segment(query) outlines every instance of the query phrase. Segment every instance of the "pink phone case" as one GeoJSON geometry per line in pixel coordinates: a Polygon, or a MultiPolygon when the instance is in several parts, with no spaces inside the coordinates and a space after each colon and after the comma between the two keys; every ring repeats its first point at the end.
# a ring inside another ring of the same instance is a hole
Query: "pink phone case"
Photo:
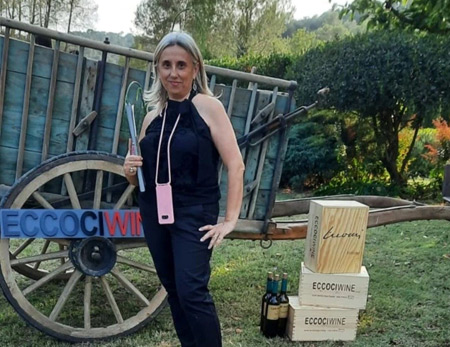
{"type": "Polygon", "coordinates": [[[156,185],[156,196],[157,202],[158,218],[159,224],[174,224],[174,217],[172,195],[172,191],[171,186],[168,182],[167,184],[160,184],[156,185]]]}

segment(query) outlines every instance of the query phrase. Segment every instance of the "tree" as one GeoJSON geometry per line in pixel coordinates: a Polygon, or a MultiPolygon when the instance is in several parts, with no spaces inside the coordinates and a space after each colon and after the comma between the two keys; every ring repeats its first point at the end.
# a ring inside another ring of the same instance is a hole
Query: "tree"
{"type": "Polygon", "coordinates": [[[291,16],[291,9],[290,0],[277,1],[273,0],[181,0],[177,1],[171,0],[144,0],[137,6],[135,21],[135,25],[144,31],[146,35],[150,37],[153,43],[158,42],[165,34],[175,29],[183,30],[192,34],[206,58],[228,55],[233,56],[241,56],[247,53],[272,52],[284,48],[281,35],[285,28],[287,22],[291,16]]]}
{"type": "Polygon", "coordinates": [[[97,17],[98,6],[89,0],[64,0],[68,2],[68,10],[67,29],[67,33],[69,33],[74,29],[76,30],[92,26],[97,17]]]}
{"type": "Polygon", "coordinates": [[[290,51],[293,55],[302,55],[310,49],[314,48],[320,45],[323,41],[319,40],[314,32],[308,32],[303,29],[298,29],[293,35],[292,37],[285,39],[287,40],[290,51]]]}
{"type": "Polygon", "coordinates": [[[13,19],[21,21],[27,21],[31,24],[36,24],[46,28],[51,27],[57,27],[62,24],[67,28],[67,32],[71,32],[72,28],[81,29],[92,25],[97,16],[97,5],[93,4],[88,0],[0,0],[0,15],[13,19]]]}
{"type": "Polygon", "coordinates": [[[450,0],[389,0],[385,1],[373,0],[354,0],[353,2],[345,6],[341,12],[341,15],[351,14],[353,16],[356,14],[363,14],[359,18],[360,22],[368,20],[368,26],[386,29],[397,28],[409,30],[417,30],[425,32],[441,34],[446,34],[450,33],[450,0]]]}
{"type": "Polygon", "coordinates": [[[448,47],[450,42],[447,38],[428,35],[423,37],[403,32],[383,32],[377,31],[372,33],[329,43],[309,51],[293,64],[286,78],[295,78],[298,82],[297,98],[304,103],[315,100],[315,91],[325,86],[330,87],[329,106],[343,113],[353,112],[359,115],[359,122],[369,122],[373,129],[372,141],[378,158],[383,164],[390,176],[392,182],[401,185],[405,183],[405,170],[420,127],[431,124],[431,120],[439,115],[448,116],[450,111],[450,101],[446,96],[450,91],[450,64],[448,47]],[[399,153],[399,132],[409,125],[414,131],[409,148],[400,164],[396,164],[399,153]]]}

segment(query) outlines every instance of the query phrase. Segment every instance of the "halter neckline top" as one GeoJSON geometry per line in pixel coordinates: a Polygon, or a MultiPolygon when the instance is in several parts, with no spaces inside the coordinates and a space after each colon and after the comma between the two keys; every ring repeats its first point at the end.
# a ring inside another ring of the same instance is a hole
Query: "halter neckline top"
{"type": "MultiPolygon", "coordinates": [[[[159,168],[158,182],[163,183],[168,182],[167,149],[168,139],[177,118],[180,113],[180,119],[172,139],[170,151],[171,161],[172,190],[174,207],[217,202],[220,198],[220,190],[218,184],[218,173],[219,155],[212,139],[210,129],[198,112],[191,99],[196,95],[192,93],[189,98],[182,101],[168,100],[166,113],[167,117],[162,139],[159,168]]],[[[140,142],[141,155],[143,159],[143,171],[146,184],[146,191],[139,196],[148,202],[156,204],[155,179],[156,160],[158,145],[162,124],[162,116],[156,116],[145,131],[145,136],[140,142]]]]}

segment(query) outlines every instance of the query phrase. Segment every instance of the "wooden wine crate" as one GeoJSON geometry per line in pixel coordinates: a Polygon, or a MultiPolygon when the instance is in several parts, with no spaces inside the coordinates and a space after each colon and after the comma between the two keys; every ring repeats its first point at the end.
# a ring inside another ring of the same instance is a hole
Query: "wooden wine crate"
{"type": "Polygon", "coordinates": [[[360,203],[355,201],[334,200],[311,200],[310,206],[307,235],[305,246],[305,265],[314,272],[325,273],[359,273],[361,269],[368,218],[369,207],[360,203]]]}
{"type": "Polygon", "coordinates": [[[361,272],[356,274],[351,273],[335,274],[329,274],[315,273],[305,267],[302,261],[298,297],[300,306],[316,306],[342,308],[355,309],[364,309],[366,305],[368,292],[369,280],[368,272],[364,266],[361,267],[361,272]]]}
{"type": "Polygon", "coordinates": [[[286,333],[292,341],[316,341],[335,340],[350,341],[355,339],[356,335],[358,316],[358,309],[329,308],[306,306],[299,306],[298,297],[290,295],[289,300],[290,302],[286,333]]]}

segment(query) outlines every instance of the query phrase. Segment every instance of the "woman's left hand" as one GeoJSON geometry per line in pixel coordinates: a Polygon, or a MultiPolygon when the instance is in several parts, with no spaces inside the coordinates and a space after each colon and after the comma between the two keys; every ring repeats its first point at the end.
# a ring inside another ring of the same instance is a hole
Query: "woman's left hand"
{"type": "Polygon", "coordinates": [[[199,227],[199,231],[209,231],[200,239],[201,243],[211,237],[211,240],[209,244],[208,249],[210,249],[216,246],[220,245],[225,236],[232,232],[235,226],[235,223],[228,221],[224,221],[226,222],[219,223],[215,225],[206,225],[200,228],[199,227]]]}

